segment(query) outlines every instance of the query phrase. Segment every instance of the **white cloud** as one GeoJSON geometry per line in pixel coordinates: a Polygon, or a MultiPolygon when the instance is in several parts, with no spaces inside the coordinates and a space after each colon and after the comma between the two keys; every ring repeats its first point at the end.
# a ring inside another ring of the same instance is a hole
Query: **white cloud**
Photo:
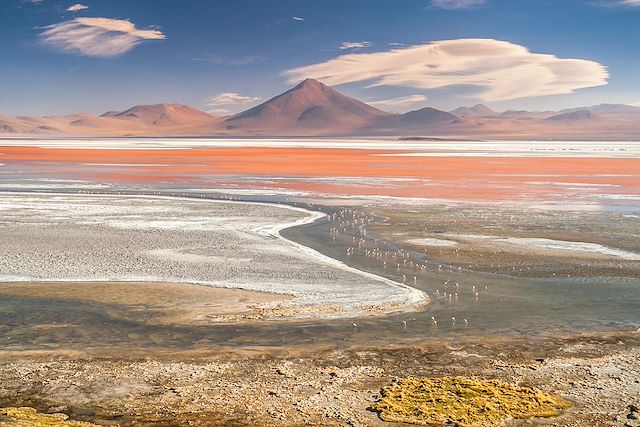
{"type": "Polygon", "coordinates": [[[232,114],[232,111],[228,109],[222,108],[211,108],[213,109],[208,108],[206,111],[210,114],[216,116],[226,116],[232,114]]]}
{"type": "Polygon", "coordinates": [[[193,58],[194,61],[207,62],[214,64],[221,65],[233,65],[237,66],[253,64],[254,63],[264,59],[264,56],[256,55],[252,55],[236,57],[226,57],[214,54],[205,54],[198,57],[193,58]]]}
{"type": "Polygon", "coordinates": [[[304,21],[304,18],[298,16],[294,16],[293,15],[292,20],[300,22],[304,21]]]}
{"type": "Polygon", "coordinates": [[[552,55],[532,53],[525,47],[508,42],[491,39],[459,39],[441,41],[372,53],[357,53],[345,54],[324,62],[284,71],[290,83],[295,83],[307,77],[317,79],[328,85],[338,85],[348,83],[369,81],[368,87],[387,86],[409,87],[423,89],[433,89],[454,87],[468,90],[469,96],[487,101],[509,100],[519,98],[571,93],[578,89],[603,85],[607,84],[608,74],[607,68],[597,62],[580,59],[562,59],[552,55]]]}
{"type": "Polygon", "coordinates": [[[373,45],[371,42],[365,41],[361,41],[357,42],[342,42],[340,49],[343,50],[356,49],[360,49],[370,47],[373,45]]]}
{"type": "Polygon", "coordinates": [[[403,110],[413,105],[426,101],[427,97],[423,95],[410,95],[408,96],[400,97],[383,100],[368,102],[367,103],[372,106],[385,110],[389,111],[396,112],[403,110]]]}
{"type": "Polygon", "coordinates": [[[640,0],[598,0],[593,2],[596,5],[603,7],[611,8],[620,7],[640,7],[640,0]]]}
{"type": "Polygon", "coordinates": [[[167,38],[161,31],[153,29],[138,29],[131,21],[105,18],[94,18],[82,17],[49,26],[39,35],[44,43],[66,52],[72,52],[94,57],[108,57],[120,55],[130,50],[144,40],[162,40],[167,38]]]}
{"type": "Polygon", "coordinates": [[[222,92],[205,100],[204,105],[206,106],[209,113],[219,115],[226,115],[240,110],[251,104],[255,103],[261,99],[260,97],[245,96],[232,92],[222,92]]]}
{"type": "Polygon", "coordinates": [[[83,5],[83,4],[78,3],[71,6],[66,9],[68,11],[75,12],[88,9],[89,8],[87,5],[83,5]]]}
{"type": "Polygon", "coordinates": [[[475,7],[485,4],[488,0],[431,0],[431,6],[440,8],[453,10],[454,9],[461,9],[475,7]]]}

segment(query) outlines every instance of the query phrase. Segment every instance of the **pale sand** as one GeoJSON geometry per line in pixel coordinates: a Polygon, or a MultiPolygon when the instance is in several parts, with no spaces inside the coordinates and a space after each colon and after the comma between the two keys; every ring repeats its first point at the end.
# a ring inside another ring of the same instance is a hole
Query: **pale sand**
{"type": "Polygon", "coordinates": [[[148,317],[147,323],[162,324],[194,325],[225,321],[238,321],[263,319],[270,316],[258,307],[263,304],[289,301],[292,297],[267,293],[184,284],[161,283],[113,282],[9,282],[0,284],[0,296],[5,297],[9,296],[59,301],[81,301],[132,310],[140,310],[148,317]]]}

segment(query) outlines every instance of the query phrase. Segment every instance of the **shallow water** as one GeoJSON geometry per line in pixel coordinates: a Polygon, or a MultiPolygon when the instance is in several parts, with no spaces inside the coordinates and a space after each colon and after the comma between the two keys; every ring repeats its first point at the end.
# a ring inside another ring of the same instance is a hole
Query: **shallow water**
{"type": "MultiPolygon", "coordinates": [[[[439,269],[437,264],[427,263],[427,270],[418,272],[415,268],[382,268],[379,262],[363,256],[344,256],[343,246],[334,243],[328,237],[327,224],[314,224],[303,228],[286,229],[283,234],[287,237],[344,260],[351,265],[401,281],[404,274],[410,284],[415,275],[417,280],[414,286],[427,292],[432,299],[432,303],[426,312],[407,316],[394,316],[392,321],[398,323],[411,317],[406,331],[409,336],[414,328],[418,334],[433,332],[434,327],[431,317],[435,317],[438,331],[467,334],[496,334],[513,332],[534,335],[556,329],[640,326],[640,277],[583,277],[550,279],[546,278],[526,278],[464,270],[459,271],[444,265],[439,269]],[[458,293],[458,297],[449,299],[442,296],[445,292],[458,293]],[[443,283],[449,279],[448,291],[444,289],[443,283]],[[472,286],[476,287],[478,298],[473,295],[472,286]],[[470,323],[464,327],[464,318],[470,323]],[[456,317],[455,325],[451,317],[456,317]],[[454,288],[457,281],[459,288],[454,288]]],[[[424,255],[416,252],[405,251],[412,254],[412,260],[424,263],[424,255]]],[[[373,324],[382,324],[392,319],[375,320],[373,324]]],[[[388,244],[385,248],[392,249],[400,248],[395,244],[388,244]]],[[[378,242],[378,247],[385,247],[384,242],[378,242]]],[[[391,325],[383,325],[386,330],[391,325]]]]}
{"type": "MultiPolygon", "coordinates": [[[[144,309],[74,301],[44,300],[10,297],[0,299],[0,339],[4,349],[43,349],[58,348],[88,350],[104,348],[211,349],[249,347],[278,347],[324,345],[336,346],[405,344],[427,341],[434,338],[460,340],[472,337],[522,336],[535,338],[553,332],[564,333],[595,329],[637,328],[640,323],[640,279],[635,277],[597,277],[550,279],[523,278],[442,267],[427,263],[427,269],[417,274],[416,287],[426,291],[433,299],[427,311],[375,318],[317,321],[275,321],[266,323],[226,324],[206,326],[173,326],[149,324],[144,309]],[[443,282],[448,279],[453,283],[458,282],[458,298],[439,298],[434,291],[444,292],[443,282]],[[476,300],[470,287],[475,285],[479,294],[476,300]]],[[[309,246],[358,268],[401,281],[404,273],[411,282],[415,272],[412,268],[386,268],[366,257],[345,254],[352,237],[348,232],[334,241],[329,231],[333,224],[322,220],[314,224],[289,229],[282,232],[286,237],[309,246]]],[[[398,249],[397,244],[378,241],[378,248],[398,249]]],[[[310,209],[320,209],[331,214],[338,209],[313,205],[310,209]]],[[[417,262],[423,255],[406,251],[417,262]]]]}

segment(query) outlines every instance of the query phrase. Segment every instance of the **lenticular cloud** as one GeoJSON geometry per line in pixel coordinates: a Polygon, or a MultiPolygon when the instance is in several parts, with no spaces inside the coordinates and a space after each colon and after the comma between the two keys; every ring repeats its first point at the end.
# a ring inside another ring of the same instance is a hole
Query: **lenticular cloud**
{"type": "Polygon", "coordinates": [[[161,40],[167,37],[161,32],[154,29],[138,29],[131,21],[104,18],[81,17],[49,26],[39,35],[44,43],[64,51],[78,53],[89,56],[102,57],[107,57],[120,55],[130,50],[138,44],[145,40],[161,40]]]}
{"type": "Polygon", "coordinates": [[[288,70],[284,74],[293,83],[308,77],[320,80],[329,85],[365,81],[370,82],[370,87],[381,86],[397,86],[424,89],[434,89],[458,86],[471,88],[474,97],[487,101],[496,101],[527,97],[572,93],[578,89],[603,85],[607,84],[608,74],[606,67],[597,62],[583,59],[564,59],[548,54],[531,53],[526,47],[504,41],[489,39],[459,39],[441,41],[372,53],[355,53],[342,55],[328,61],[288,70]]]}

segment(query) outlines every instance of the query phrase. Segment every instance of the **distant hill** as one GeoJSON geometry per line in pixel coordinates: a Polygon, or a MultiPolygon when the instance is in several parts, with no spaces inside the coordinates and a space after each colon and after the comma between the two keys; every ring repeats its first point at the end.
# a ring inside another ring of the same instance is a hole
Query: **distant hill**
{"type": "Polygon", "coordinates": [[[28,117],[6,118],[0,118],[0,133],[8,133],[30,135],[40,134],[55,135],[108,136],[120,136],[129,135],[138,136],[193,135],[212,134],[215,130],[219,119],[199,110],[180,104],[157,104],[136,106],[122,112],[111,111],[98,116],[84,113],[62,116],[51,116],[35,118],[28,117]]]}
{"type": "Polygon", "coordinates": [[[213,117],[207,113],[182,104],[155,104],[153,105],[138,105],[121,112],[115,112],[111,111],[103,114],[101,117],[109,117],[123,119],[135,120],[147,125],[158,126],[169,126],[193,122],[200,122],[213,119],[213,117]]]}
{"type": "Polygon", "coordinates": [[[404,133],[428,133],[444,125],[449,125],[458,122],[460,118],[450,113],[429,107],[426,107],[421,109],[397,115],[393,115],[379,119],[368,129],[369,133],[394,134],[399,132],[404,133]]]}
{"type": "Polygon", "coordinates": [[[483,104],[478,104],[471,107],[459,107],[449,112],[456,116],[461,118],[476,117],[489,117],[497,115],[497,113],[487,106],[483,104]]]}
{"type": "Polygon", "coordinates": [[[456,115],[443,111],[429,107],[426,107],[419,110],[411,111],[401,115],[399,118],[401,124],[411,125],[422,124],[447,123],[455,121],[459,118],[456,115]]]}
{"type": "Polygon", "coordinates": [[[216,117],[189,106],[181,104],[138,105],[123,111],[108,111],[100,116],[84,113],[61,116],[31,117],[0,117],[0,135],[93,136],[275,136],[279,135],[298,136],[335,136],[420,135],[421,140],[438,140],[444,138],[486,139],[491,138],[516,138],[623,139],[640,138],[640,107],[618,104],[607,104],[557,111],[508,111],[499,113],[482,104],[466,107],[460,107],[448,112],[429,107],[401,114],[385,112],[343,94],[314,79],[307,79],[295,87],[259,105],[230,117],[216,117]]]}
{"type": "Polygon", "coordinates": [[[586,110],[594,113],[602,115],[607,114],[627,114],[640,113],[640,107],[638,107],[622,104],[601,104],[596,106],[588,107],[583,107],[579,108],[567,109],[559,111],[560,114],[566,113],[570,113],[578,111],[582,111],[586,110]]]}
{"type": "Polygon", "coordinates": [[[544,120],[559,122],[570,122],[581,121],[596,120],[601,116],[589,110],[578,110],[564,113],[551,116],[544,120]]]}

